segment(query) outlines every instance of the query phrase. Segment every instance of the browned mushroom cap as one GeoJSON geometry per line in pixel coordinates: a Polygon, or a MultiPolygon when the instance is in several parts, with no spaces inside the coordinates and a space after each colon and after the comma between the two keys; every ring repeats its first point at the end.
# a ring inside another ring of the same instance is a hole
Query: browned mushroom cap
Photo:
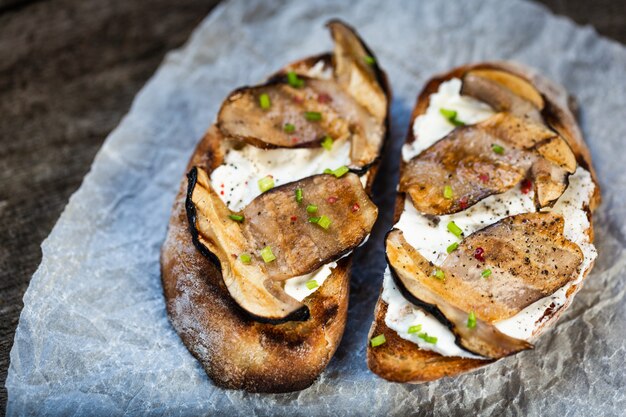
{"type": "Polygon", "coordinates": [[[346,139],[350,133],[350,117],[359,111],[354,109],[351,114],[340,114],[332,102],[346,103],[341,110],[351,105],[359,105],[331,81],[314,80],[301,77],[305,84],[300,88],[295,88],[286,83],[286,79],[276,79],[264,85],[253,87],[246,87],[236,90],[224,101],[218,115],[218,126],[224,135],[246,141],[255,146],[263,148],[288,147],[304,147],[319,146],[320,141],[329,135],[333,140],[346,139]],[[263,94],[269,99],[269,106],[262,107],[261,102],[263,94]]]}
{"type": "Polygon", "coordinates": [[[473,70],[466,73],[463,78],[461,94],[470,96],[488,104],[497,111],[510,113],[520,118],[540,124],[544,124],[541,112],[544,106],[543,98],[533,86],[522,78],[506,72],[497,70],[473,70]]]}
{"type": "Polygon", "coordinates": [[[524,123],[521,119],[500,112],[481,124],[458,128],[409,161],[403,170],[400,182],[400,190],[409,194],[416,208],[422,213],[440,215],[458,212],[491,195],[501,193],[513,187],[525,177],[533,178],[536,206],[540,208],[553,205],[567,187],[569,174],[576,170],[576,160],[567,143],[555,133],[539,125],[524,123]],[[443,191],[450,186],[447,194],[443,191]]]}
{"type": "Polygon", "coordinates": [[[332,20],[327,25],[335,42],[335,48],[333,54],[333,62],[335,78],[340,85],[350,94],[382,124],[387,114],[388,99],[384,90],[382,77],[377,63],[373,54],[352,28],[338,20],[332,20]]]}
{"type": "Polygon", "coordinates": [[[231,213],[211,187],[208,176],[204,170],[195,167],[188,175],[189,182],[186,209],[194,243],[201,253],[206,256],[221,267],[224,282],[231,296],[240,307],[258,321],[276,323],[292,320],[307,320],[309,316],[308,308],[285,293],[281,284],[268,278],[262,263],[256,262],[244,263],[237,257],[246,251],[247,243],[239,225],[228,217],[231,213]]]}
{"type": "Polygon", "coordinates": [[[457,129],[412,159],[404,168],[400,181],[400,192],[408,192],[416,209],[423,213],[437,215],[454,213],[463,210],[490,195],[504,192],[514,186],[524,178],[525,173],[530,167],[533,161],[532,155],[525,151],[514,148],[507,149],[503,155],[492,151],[493,144],[502,144],[501,140],[474,126],[466,126],[457,129]],[[444,191],[448,185],[453,195],[447,195],[444,191]]]}
{"type": "Polygon", "coordinates": [[[277,259],[266,265],[267,276],[275,280],[282,280],[312,272],[327,263],[336,260],[359,245],[370,232],[377,217],[378,209],[371,201],[364,190],[357,175],[350,173],[338,178],[332,175],[316,175],[272,189],[252,201],[243,211],[245,218],[243,225],[244,232],[254,252],[269,245],[277,259]],[[323,228],[325,220],[317,224],[311,222],[324,216],[331,222],[327,228],[323,228]],[[294,197],[296,189],[302,190],[302,202],[298,203],[294,197]]]}
{"type": "Polygon", "coordinates": [[[358,176],[349,173],[337,179],[334,175],[317,175],[272,189],[253,200],[238,216],[243,216],[240,222],[230,219],[232,214],[212,189],[206,171],[197,168],[193,171],[197,179],[192,186],[188,200],[188,209],[195,213],[190,223],[199,243],[217,256],[220,262],[225,283],[236,302],[254,316],[275,320],[287,317],[299,304],[285,294],[278,281],[309,273],[330,262],[339,258],[363,242],[371,230],[377,216],[377,209],[363,189],[358,176]],[[275,259],[263,259],[261,252],[268,247],[275,259]],[[249,254],[252,261],[245,265],[238,257],[243,253],[249,254]],[[300,189],[303,197],[299,204],[296,200],[296,189],[300,189]],[[261,297],[261,306],[254,299],[261,297]]]}
{"type": "Polygon", "coordinates": [[[482,320],[492,323],[510,318],[534,302],[552,294],[569,282],[577,279],[583,259],[582,251],[576,244],[566,239],[563,234],[564,221],[562,216],[549,213],[531,213],[509,217],[474,233],[462,241],[458,248],[447,257],[442,266],[446,277],[445,282],[439,286],[441,295],[465,311],[474,311],[482,320]],[[480,274],[489,269],[492,273],[486,279],[480,274]]]}
{"type": "Polygon", "coordinates": [[[464,349],[487,358],[498,359],[532,347],[531,343],[510,337],[502,333],[493,325],[483,320],[480,315],[476,315],[475,325],[469,326],[468,321],[471,310],[465,310],[456,303],[457,299],[450,297],[445,290],[445,277],[442,281],[434,276],[435,267],[429,262],[415,249],[407,243],[401,231],[394,229],[388,235],[386,241],[386,253],[391,272],[396,284],[402,293],[409,301],[422,308],[434,316],[449,328],[456,335],[456,343],[464,349]]]}

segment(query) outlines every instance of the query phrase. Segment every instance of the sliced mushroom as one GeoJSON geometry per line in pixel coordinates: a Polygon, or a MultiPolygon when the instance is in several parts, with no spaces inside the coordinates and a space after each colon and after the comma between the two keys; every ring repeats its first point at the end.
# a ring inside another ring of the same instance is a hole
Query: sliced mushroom
{"type": "Polygon", "coordinates": [[[271,279],[282,280],[312,272],[327,263],[337,259],[361,244],[370,232],[377,217],[378,209],[371,201],[364,190],[357,175],[349,173],[337,179],[332,175],[316,175],[272,189],[253,200],[243,211],[245,218],[243,225],[245,235],[254,247],[251,251],[257,251],[266,246],[270,246],[277,259],[266,265],[266,273],[271,279]],[[325,215],[332,222],[327,229],[309,221],[325,215]],[[302,203],[297,203],[294,197],[296,188],[302,190],[302,203]],[[316,206],[315,210],[306,211],[309,206],[316,206]]]}
{"type": "Polygon", "coordinates": [[[470,96],[488,104],[499,112],[508,112],[520,118],[539,124],[544,124],[541,112],[543,105],[543,100],[535,88],[528,82],[512,74],[495,70],[474,70],[464,74],[461,94],[470,96]]]}
{"type": "Polygon", "coordinates": [[[233,213],[224,204],[212,188],[207,173],[199,168],[194,168],[189,175],[189,189],[187,203],[187,211],[194,241],[203,254],[219,261],[225,285],[235,301],[259,321],[277,322],[291,320],[304,320],[309,316],[306,307],[287,295],[279,281],[312,272],[323,265],[339,258],[363,242],[371,230],[377,216],[377,208],[369,199],[356,175],[349,173],[337,179],[334,175],[318,175],[272,189],[256,198],[240,213],[233,213]],[[296,202],[296,189],[302,190],[302,202],[296,202]],[[241,253],[250,256],[249,262],[242,262],[241,253]],[[315,223],[310,219],[324,216],[315,223]]]}
{"type": "Polygon", "coordinates": [[[401,231],[394,229],[388,235],[386,239],[386,253],[392,275],[399,289],[408,300],[427,311],[449,328],[456,335],[456,343],[464,349],[487,358],[498,359],[533,347],[529,342],[510,337],[502,333],[493,325],[483,320],[481,316],[475,313],[475,322],[473,326],[467,325],[471,310],[465,310],[456,303],[456,299],[446,297],[445,286],[447,281],[436,278],[434,274],[436,268],[415,249],[407,243],[401,231]]]}
{"type": "Polygon", "coordinates": [[[218,115],[218,126],[224,135],[240,139],[260,148],[291,147],[304,147],[319,146],[320,141],[329,136],[336,141],[350,137],[350,120],[347,115],[339,113],[331,103],[332,101],[352,103],[356,107],[357,103],[331,81],[316,80],[314,84],[312,79],[300,78],[306,83],[300,88],[291,87],[286,81],[286,77],[282,77],[256,87],[246,87],[236,90],[224,101],[218,115]],[[267,96],[269,105],[261,106],[261,96],[267,96]]]}
{"type": "Polygon", "coordinates": [[[434,283],[440,295],[465,311],[472,311],[483,320],[492,323],[512,317],[531,304],[540,299],[550,295],[578,277],[583,257],[581,249],[574,243],[566,239],[563,233],[564,221],[562,216],[550,213],[531,213],[509,217],[474,233],[463,240],[455,251],[447,257],[442,265],[445,275],[445,283],[434,283]],[[486,278],[482,275],[487,269],[490,275],[486,278]]]}
{"type": "Polygon", "coordinates": [[[245,263],[236,257],[246,251],[247,243],[240,225],[229,219],[230,212],[211,187],[208,176],[204,170],[195,167],[188,175],[189,184],[186,205],[187,214],[194,243],[202,254],[219,263],[227,290],[238,305],[255,319],[262,322],[279,323],[285,321],[303,321],[308,319],[309,311],[307,307],[285,293],[280,283],[272,280],[268,277],[262,264],[258,262],[245,263]]]}
{"type": "Polygon", "coordinates": [[[335,48],[333,54],[333,62],[335,77],[339,84],[376,118],[381,124],[386,119],[388,103],[381,72],[373,54],[352,28],[337,20],[332,20],[327,25],[335,42],[335,48]]]}

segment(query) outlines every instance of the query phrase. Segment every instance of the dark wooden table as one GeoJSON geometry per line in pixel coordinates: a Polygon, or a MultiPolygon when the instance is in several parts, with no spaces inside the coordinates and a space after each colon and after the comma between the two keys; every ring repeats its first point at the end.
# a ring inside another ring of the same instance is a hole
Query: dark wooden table
{"type": "MultiPolygon", "coordinates": [[[[4,415],[6,392],[4,385],[13,338],[27,285],[41,258],[40,244],[49,233],[71,194],[76,190],[104,139],[128,110],[134,96],[156,69],[167,51],[182,44],[193,29],[219,0],[154,0],[148,3],[137,0],[0,0],[0,385],[0,415],[4,415]]],[[[626,1],[543,0],[554,12],[568,16],[580,23],[592,23],[600,33],[626,44],[626,1]]]]}

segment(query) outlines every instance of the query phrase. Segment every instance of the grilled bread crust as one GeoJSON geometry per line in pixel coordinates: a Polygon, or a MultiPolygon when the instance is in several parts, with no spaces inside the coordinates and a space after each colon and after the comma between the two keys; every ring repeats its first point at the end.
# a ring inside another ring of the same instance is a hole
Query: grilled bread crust
{"type": "MultiPolygon", "coordinates": [[[[542,114],[552,128],[565,138],[576,156],[578,164],[590,172],[596,188],[589,205],[586,209],[591,227],[586,231],[593,242],[593,232],[592,213],[601,201],[600,189],[592,163],[590,152],[583,138],[575,116],[577,109],[576,103],[563,87],[549,80],[534,70],[512,62],[487,62],[456,68],[449,72],[435,77],[428,82],[418,97],[417,102],[413,110],[406,141],[411,142],[415,140],[412,127],[416,118],[425,113],[429,103],[429,97],[439,89],[440,84],[452,78],[461,78],[467,71],[477,69],[489,69],[502,70],[518,76],[530,82],[544,96],[545,108],[542,114]]],[[[369,333],[369,339],[380,334],[385,334],[386,343],[373,348],[368,344],[367,353],[368,367],[376,374],[385,379],[396,382],[420,383],[465,373],[494,362],[493,360],[483,360],[455,357],[446,357],[432,351],[422,350],[415,344],[399,337],[396,332],[384,325],[388,305],[382,299],[382,289],[374,312],[374,320],[369,333]]],[[[594,264],[584,272],[584,279],[568,291],[567,300],[563,306],[550,313],[550,317],[542,324],[541,329],[556,322],[572,301],[594,264]]],[[[398,193],[395,206],[394,222],[398,221],[403,210],[404,194],[398,193]]]]}

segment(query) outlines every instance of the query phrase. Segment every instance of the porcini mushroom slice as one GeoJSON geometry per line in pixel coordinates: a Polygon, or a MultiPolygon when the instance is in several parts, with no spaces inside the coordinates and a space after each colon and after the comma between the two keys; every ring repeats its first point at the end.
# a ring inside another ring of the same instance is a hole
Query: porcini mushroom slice
{"type": "MultiPolygon", "coordinates": [[[[224,101],[218,115],[218,125],[224,135],[240,139],[260,148],[292,147],[304,147],[319,146],[321,140],[328,136],[335,140],[344,139],[349,136],[349,121],[329,104],[326,98],[320,100],[321,93],[312,87],[308,78],[301,88],[291,87],[283,76],[266,84],[254,87],[246,87],[236,90],[224,101]]],[[[332,81],[319,81],[317,85],[327,85],[326,91],[331,88],[332,81]]],[[[348,95],[336,88],[333,92],[348,95]]]]}
{"type": "Polygon", "coordinates": [[[447,298],[445,290],[446,278],[440,279],[434,275],[436,268],[415,249],[407,243],[401,231],[394,229],[388,235],[386,239],[386,253],[394,281],[404,296],[411,302],[427,311],[449,328],[456,335],[456,343],[464,349],[487,358],[498,359],[533,347],[529,342],[510,337],[502,333],[493,325],[483,320],[479,315],[475,313],[476,319],[472,326],[468,326],[468,320],[471,310],[465,310],[455,302],[455,298],[447,298]]]}
{"type": "Polygon", "coordinates": [[[474,233],[464,239],[455,251],[448,255],[442,265],[445,275],[445,283],[436,286],[441,295],[465,311],[474,311],[476,316],[487,322],[494,323],[511,317],[536,301],[552,294],[569,282],[577,279],[583,259],[582,251],[576,244],[566,239],[563,233],[564,221],[563,216],[550,213],[531,213],[509,217],[474,233]],[[485,278],[484,271],[489,271],[485,278]]]}
{"type": "MultiPolygon", "coordinates": [[[[542,135],[537,143],[531,138],[525,141],[523,128],[510,128],[509,118],[494,117],[508,122],[498,124],[490,119],[480,124],[458,128],[409,161],[403,170],[400,182],[400,191],[408,193],[418,211],[428,214],[440,215],[458,212],[493,194],[498,194],[510,189],[526,177],[532,178],[535,191],[535,204],[540,208],[553,205],[566,189],[571,168],[568,151],[572,153],[569,147],[558,135],[546,140],[542,135]]],[[[537,130],[531,129],[531,135],[537,130]]]]}
{"type": "Polygon", "coordinates": [[[267,276],[275,280],[282,280],[312,272],[327,263],[336,260],[362,243],[370,232],[377,217],[377,208],[371,201],[365,192],[357,175],[349,173],[340,178],[330,175],[316,175],[272,189],[253,200],[243,211],[245,218],[242,226],[248,241],[254,244],[254,251],[269,245],[277,259],[265,265],[267,276]],[[297,189],[302,191],[302,200],[299,204],[294,196],[297,189]]]}
{"type": "Polygon", "coordinates": [[[377,158],[384,138],[385,130],[384,124],[378,121],[348,93],[334,81],[309,78],[303,76],[299,78],[305,83],[300,87],[296,88],[289,85],[285,77],[277,77],[265,85],[240,89],[229,96],[223,104],[218,116],[219,129],[227,136],[244,140],[255,146],[263,148],[286,147],[305,147],[320,146],[320,142],[328,136],[335,141],[340,140],[351,140],[351,159],[353,168],[362,168],[377,158]],[[269,107],[261,108],[260,98],[263,94],[269,98],[269,107]]]}
{"type": "Polygon", "coordinates": [[[219,262],[224,283],[231,296],[240,307],[258,321],[276,323],[293,320],[299,321],[308,320],[309,310],[305,305],[286,294],[281,284],[268,277],[263,264],[256,261],[248,263],[242,261],[240,255],[246,253],[247,242],[239,224],[233,221],[228,217],[231,213],[211,187],[208,176],[205,171],[199,168],[193,168],[188,175],[188,192],[186,204],[187,214],[194,243],[204,255],[219,262]]]}
{"type": "Polygon", "coordinates": [[[333,62],[335,78],[342,87],[347,91],[381,123],[385,120],[387,113],[387,97],[383,85],[382,75],[374,56],[367,46],[361,40],[352,28],[337,20],[332,20],[327,24],[335,43],[333,54],[333,62]]]}
{"type": "MultiPolygon", "coordinates": [[[[500,112],[508,112],[520,118],[539,124],[544,123],[541,113],[541,108],[537,107],[528,91],[532,91],[533,87],[522,79],[517,83],[508,83],[504,82],[498,77],[488,76],[494,71],[470,71],[463,76],[461,94],[470,96],[490,105],[491,107],[500,112]],[[517,88],[525,83],[528,88],[517,88]]],[[[516,77],[511,74],[509,79],[516,77]]]]}
{"type": "Polygon", "coordinates": [[[443,139],[437,142],[409,161],[403,170],[400,182],[400,191],[408,193],[417,210],[426,214],[440,215],[458,212],[493,194],[501,193],[513,187],[522,180],[535,159],[530,152],[503,145],[503,141],[474,126],[467,126],[456,129],[443,139]],[[493,150],[494,145],[502,147],[503,152],[499,153],[493,150]]]}
{"type": "Polygon", "coordinates": [[[217,258],[220,264],[225,285],[233,298],[241,307],[260,321],[276,322],[308,318],[308,312],[303,305],[287,295],[279,281],[313,272],[323,265],[338,259],[363,242],[371,230],[377,216],[377,209],[365,192],[357,175],[349,173],[337,178],[333,175],[317,175],[272,189],[255,198],[241,213],[234,213],[229,210],[212,188],[207,174],[202,168],[194,168],[189,175],[189,189],[187,203],[187,211],[194,242],[204,255],[217,258]],[[301,190],[301,203],[296,200],[296,189],[301,190]],[[242,259],[241,254],[245,254],[247,259],[242,259]]]}

